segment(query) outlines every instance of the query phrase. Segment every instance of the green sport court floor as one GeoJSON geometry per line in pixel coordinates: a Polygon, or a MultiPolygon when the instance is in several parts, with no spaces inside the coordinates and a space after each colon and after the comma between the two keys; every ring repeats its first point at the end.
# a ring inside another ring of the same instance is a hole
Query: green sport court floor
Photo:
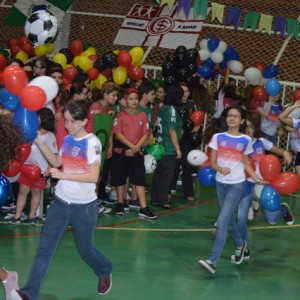
{"type": "MultiPolygon", "coordinates": [[[[80,257],[76,247],[71,228],[65,235],[55,255],[42,289],[41,300],[92,300],[96,299],[115,300],[195,300],[199,299],[222,300],[249,299],[253,300],[282,299],[294,300],[300,298],[300,193],[281,197],[283,202],[288,202],[295,216],[295,224],[289,227],[282,220],[275,226],[268,225],[261,214],[257,220],[249,222],[249,238],[251,254],[251,260],[238,265],[231,264],[230,257],[234,250],[233,242],[228,238],[215,275],[209,274],[198,266],[198,260],[207,258],[212,248],[214,240],[213,224],[218,214],[218,209],[214,187],[203,187],[195,180],[196,201],[188,203],[183,200],[180,189],[172,198],[172,209],[167,211],[148,204],[159,217],[154,221],[139,219],[137,212],[129,212],[123,217],[116,216],[114,212],[100,217],[95,232],[95,243],[114,263],[113,278],[113,285],[109,294],[102,296],[97,294],[97,278],[80,257]]],[[[15,225],[6,224],[3,213],[0,217],[0,264],[10,270],[17,270],[21,287],[25,283],[43,230],[43,223],[33,226],[25,224],[15,225]]],[[[5,298],[3,289],[0,293],[0,300],[5,298]]]]}

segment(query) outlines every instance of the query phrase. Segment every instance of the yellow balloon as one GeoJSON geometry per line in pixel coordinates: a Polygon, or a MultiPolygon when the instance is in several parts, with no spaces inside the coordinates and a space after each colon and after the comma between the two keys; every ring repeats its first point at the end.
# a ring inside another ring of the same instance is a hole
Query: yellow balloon
{"type": "Polygon", "coordinates": [[[46,45],[45,43],[46,49],[46,53],[49,54],[53,52],[54,52],[55,48],[55,47],[54,43],[47,43],[46,45]]]}
{"type": "Polygon", "coordinates": [[[69,67],[73,67],[73,65],[69,64],[67,64],[63,67],[64,69],[69,67]]]}
{"type": "Polygon", "coordinates": [[[141,67],[143,65],[143,61],[141,60],[137,62],[136,61],[135,65],[141,67]]]}
{"type": "Polygon", "coordinates": [[[79,65],[79,66],[82,70],[86,71],[93,67],[93,63],[92,62],[88,57],[84,56],[80,56],[78,61],[79,65]]]}
{"type": "Polygon", "coordinates": [[[112,51],[114,54],[118,55],[120,51],[121,50],[116,49],[112,51]]]}
{"type": "Polygon", "coordinates": [[[96,53],[96,49],[92,47],[89,47],[89,48],[85,50],[85,51],[81,53],[81,56],[84,56],[89,57],[91,55],[95,55],[96,53]]]}
{"type": "Polygon", "coordinates": [[[94,90],[95,88],[96,90],[96,85],[95,80],[92,80],[90,83],[90,89],[94,90]]]}
{"type": "Polygon", "coordinates": [[[59,64],[63,67],[65,67],[67,63],[67,59],[65,55],[62,53],[57,53],[53,58],[53,60],[54,62],[59,64]]]}
{"type": "Polygon", "coordinates": [[[113,80],[117,85],[121,85],[125,83],[127,78],[127,73],[126,68],[122,66],[119,66],[114,70],[113,75],[113,80]]]}
{"type": "Polygon", "coordinates": [[[133,47],[129,52],[130,56],[131,54],[132,60],[132,64],[136,64],[138,61],[142,60],[142,59],[144,55],[144,50],[140,47],[133,47]]]}
{"type": "Polygon", "coordinates": [[[99,89],[101,89],[103,84],[106,82],[107,82],[107,78],[102,74],[98,74],[100,75],[94,80],[95,84],[95,86],[99,89]]]}
{"type": "Polygon", "coordinates": [[[24,62],[27,60],[28,60],[28,53],[27,55],[24,51],[20,51],[16,54],[16,58],[19,59],[24,62]]]}
{"type": "Polygon", "coordinates": [[[73,64],[74,66],[78,66],[79,64],[79,62],[80,56],[75,56],[73,59],[73,64]]]}
{"type": "Polygon", "coordinates": [[[35,54],[38,56],[42,56],[46,54],[47,50],[46,46],[44,45],[39,45],[35,47],[34,50],[35,54]]]}

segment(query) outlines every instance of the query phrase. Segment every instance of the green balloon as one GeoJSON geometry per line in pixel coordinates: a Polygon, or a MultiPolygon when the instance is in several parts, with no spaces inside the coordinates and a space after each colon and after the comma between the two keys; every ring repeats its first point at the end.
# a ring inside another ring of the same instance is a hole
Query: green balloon
{"type": "Polygon", "coordinates": [[[162,159],[165,154],[165,150],[163,146],[157,143],[153,144],[147,147],[147,153],[153,155],[156,160],[158,160],[162,159]]]}

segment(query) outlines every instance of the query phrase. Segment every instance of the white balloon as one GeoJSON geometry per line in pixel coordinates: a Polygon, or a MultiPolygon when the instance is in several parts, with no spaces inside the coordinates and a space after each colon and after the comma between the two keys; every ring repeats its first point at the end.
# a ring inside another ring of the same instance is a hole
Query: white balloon
{"type": "Polygon", "coordinates": [[[245,78],[248,82],[259,82],[262,78],[262,74],[260,70],[258,68],[254,67],[250,67],[246,69],[244,74],[245,78]]]}
{"type": "Polygon", "coordinates": [[[20,171],[18,174],[13,177],[7,177],[6,175],[6,178],[10,181],[8,182],[12,183],[16,182],[19,178],[21,174],[20,171]]]}
{"type": "Polygon", "coordinates": [[[243,68],[243,66],[241,62],[237,60],[229,60],[227,64],[229,68],[233,73],[238,74],[242,72],[243,68]]]}
{"type": "Polygon", "coordinates": [[[209,58],[210,56],[210,52],[208,50],[204,49],[203,49],[199,51],[200,59],[203,61],[209,58]]]}
{"type": "Polygon", "coordinates": [[[264,187],[264,185],[255,184],[254,187],[254,194],[256,199],[260,200],[261,194],[264,187]]]}
{"type": "Polygon", "coordinates": [[[28,83],[28,86],[37,86],[44,90],[44,93],[45,91],[47,97],[46,100],[46,104],[57,96],[59,88],[57,83],[54,79],[49,76],[39,76],[35,78],[28,83]]]}
{"type": "Polygon", "coordinates": [[[187,156],[187,160],[190,165],[195,166],[197,167],[202,165],[208,158],[207,154],[201,150],[195,149],[189,152],[187,156]]]}
{"type": "Polygon", "coordinates": [[[146,154],[144,157],[144,162],[146,174],[150,174],[153,173],[157,166],[157,162],[153,155],[149,154],[146,154]]]}
{"type": "Polygon", "coordinates": [[[208,45],[207,47],[208,40],[207,39],[203,39],[201,40],[199,45],[201,50],[208,50],[208,45]]]}
{"type": "Polygon", "coordinates": [[[216,50],[214,51],[224,53],[226,51],[227,47],[227,43],[223,41],[220,41],[218,46],[216,50]]]}
{"type": "Polygon", "coordinates": [[[224,56],[221,52],[215,51],[210,55],[212,56],[210,56],[212,61],[217,64],[222,62],[224,58],[224,56]]]}

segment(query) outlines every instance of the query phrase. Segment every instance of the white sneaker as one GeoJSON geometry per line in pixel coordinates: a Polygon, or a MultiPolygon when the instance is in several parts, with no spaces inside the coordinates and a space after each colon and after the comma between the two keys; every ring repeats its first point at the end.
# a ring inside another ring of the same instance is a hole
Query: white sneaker
{"type": "Polygon", "coordinates": [[[7,276],[6,280],[2,281],[5,291],[6,299],[10,299],[10,294],[13,290],[17,290],[19,289],[18,280],[18,276],[16,272],[12,271],[6,271],[8,274],[8,278],[7,276]]]}
{"type": "Polygon", "coordinates": [[[101,205],[99,207],[99,214],[106,214],[110,213],[112,209],[108,207],[101,205]]]}
{"type": "Polygon", "coordinates": [[[113,191],[112,189],[110,193],[109,194],[109,199],[116,200],[117,200],[117,193],[115,189],[113,191]]]}
{"type": "Polygon", "coordinates": [[[253,221],[254,217],[254,212],[252,207],[250,207],[248,213],[248,219],[249,221],[253,221]]]}

